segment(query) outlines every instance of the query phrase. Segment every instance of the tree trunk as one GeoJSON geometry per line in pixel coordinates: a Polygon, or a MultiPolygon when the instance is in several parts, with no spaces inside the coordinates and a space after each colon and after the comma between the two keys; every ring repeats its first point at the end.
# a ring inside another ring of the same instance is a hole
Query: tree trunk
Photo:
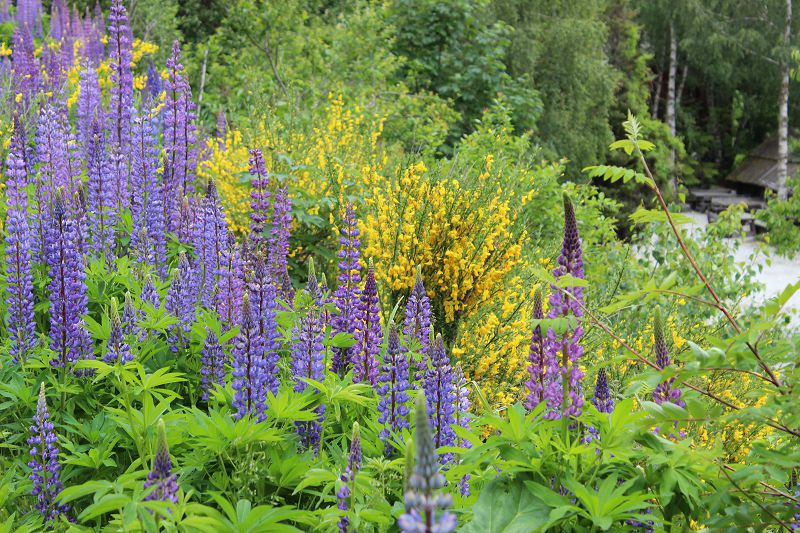
{"type": "Polygon", "coordinates": [[[789,91],[790,62],[788,57],[791,34],[792,6],[792,0],[786,0],[786,16],[783,40],[783,46],[781,62],[781,85],[778,106],[779,110],[778,123],[778,164],[777,169],[778,191],[778,198],[785,199],[788,195],[787,179],[788,175],[788,113],[789,91]]]}
{"type": "MultiPolygon", "coordinates": [[[[674,22],[670,22],[670,53],[668,69],[667,92],[666,100],[665,121],[669,129],[670,134],[674,137],[676,134],[676,87],[677,65],[677,47],[678,45],[674,22]]],[[[673,196],[677,196],[677,174],[675,168],[675,152],[673,148],[670,155],[670,182],[673,196]]]]}
{"type": "Polygon", "coordinates": [[[652,99],[652,108],[651,113],[654,120],[658,119],[659,108],[660,106],[661,92],[663,81],[663,73],[659,68],[659,72],[655,80],[655,84],[654,93],[652,99]]]}

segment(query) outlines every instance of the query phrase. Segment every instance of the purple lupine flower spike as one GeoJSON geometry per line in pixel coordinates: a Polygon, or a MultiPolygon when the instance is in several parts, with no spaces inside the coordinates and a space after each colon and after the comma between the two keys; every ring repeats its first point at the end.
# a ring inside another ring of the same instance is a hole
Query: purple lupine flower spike
{"type": "Polygon", "coordinates": [[[77,106],[77,137],[82,150],[82,155],[85,161],[89,159],[89,146],[92,141],[94,121],[99,120],[102,124],[103,116],[101,94],[98,77],[96,69],[92,68],[88,66],[84,66],[80,73],[79,92],[77,106]]]}
{"type": "Polygon", "coordinates": [[[261,253],[266,255],[266,239],[265,230],[270,219],[270,201],[269,180],[263,155],[260,149],[251,149],[249,159],[249,172],[253,177],[251,181],[250,202],[250,217],[251,221],[250,236],[254,249],[261,253]]]}
{"type": "Polygon", "coordinates": [[[243,265],[239,247],[232,232],[228,233],[226,246],[222,249],[220,259],[220,267],[218,271],[218,276],[216,298],[217,310],[221,320],[230,329],[239,322],[241,315],[241,303],[244,292],[244,282],[243,265]]]}
{"type": "MultiPolygon", "coordinates": [[[[541,326],[538,323],[533,330],[530,346],[528,372],[530,377],[526,384],[528,394],[525,400],[525,407],[530,410],[535,408],[540,402],[544,401],[544,396],[546,381],[546,369],[547,357],[545,344],[545,340],[542,334],[541,326]]],[[[536,320],[544,319],[542,289],[538,286],[534,294],[533,317],[536,320]]]]}
{"type": "MultiPolygon", "coordinates": [[[[438,334],[431,349],[430,366],[425,372],[423,387],[427,401],[427,410],[430,416],[430,423],[433,433],[433,439],[436,448],[455,445],[456,436],[452,426],[455,422],[455,409],[457,401],[457,396],[453,376],[453,368],[446,352],[442,336],[438,334]]],[[[441,459],[442,464],[448,463],[451,458],[449,454],[444,454],[441,459]]]]}
{"type": "Polygon", "coordinates": [[[179,224],[180,201],[189,193],[194,181],[194,169],[196,165],[196,148],[195,105],[192,99],[191,92],[181,61],[181,53],[179,41],[174,41],[171,54],[166,63],[168,74],[164,87],[166,95],[163,112],[164,124],[164,149],[166,157],[164,168],[165,187],[171,194],[166,198],[169,227],[171,231],[175,231],[179,224]]]}
{"type": "MultiPolygon", "coordinates": [[[[354,334],[358,304],[360,297],[360,245],[358,224],[353,204],[348,204],[345,209],[345,215],[340,232],[341,236],[339,240],[341,247],[338,253],[339,263],[338,286],[333,298],[339,313],[331,321],[333,333],[343,333],[354,334]]],[[[350,348],[335,348],[332,365],[332,370],[342,376],[352,368],[354,350],[355,346],[350,348]]]]}
{"type": "Polygon", "coordinates": [[[199,259],[201,268],[201,301],[205,307],[209,307],[214,303],[217,286],[217,276],[220,272],[221,266],[221,257],[224,250],[229,246],[227,224],[224,211],[213,180],[209,180],[205,196],[202,201],[199,215],[195,221],[194,236],[195,252],[199,259]]]}
{"type": "Polygon", "coordinates": [[[186,254],[182,253],[179,258],[178,267],[174,272],[171,284],[166,295],[165,304],[166,310],[174,314],[178,319],[178,323],[170,325],[168,334],[171,350],[176,352],[186,346],[191,328],[196,316],[197,290],[195,282],[195,274],[186,254]]]}
{"type": "Polygon", "coordinates": [[[408,420],[409,412],[408,403],[410,399],[407,391],[410,387],[409,380],[409,363],[405,348],[401,344],[396,327],[392,325],[388,336],[386,353],[378,381],[377,393],[380,397],[378,404],[379,415],[378,422],[384,425],[379,436],[385,444],[386,455],[392,455],[394,448],[389,441],[393,433],[398,434],[402,428],[411,427],[408,420]]]}
{"type": "Polygon", "coordinates": [[[421,380],[427,367],[427,358],[430,346],[431,318],[431,304],[423,283],[420,266],[418,266],[414,286],[409,296],[405,311],[405,319],[403,332],[406,338],[406,342],[410,342],[414,338],[419,345],[418,353],[420,356],[416,364],[416,380],[421,380]]]}
{"type": "Polygon", "coordinates": [[[116,215],[115,205],[116,207],[115,192],[109,179],[110,172],[105,147],[105,135],[99,121],[96,116],[92,123],[92,131],[87,151],[88,157],[87,163],[88,169],[88,211],[90,234],[90,250],[92,255],[101,258],[109,258],[113,252],[114,244],[114,227],[116,215]]]}
{"type": "MultiPolygon", "coordinates": [[[[318,294],[319,290],[312,260],[310,259],[308,285],[306,291],[308,298],[307,306],[300,316],[292,331],[294,340],[291,352],[292,370],[296,381],[294,391],[303,392],[309,386],[301,379],[309,379],[320,381],[324,379],[324,366],[325,350],[323,342],[325,333],[325,326],[322,320],[318,294]]],[[[325,406],[321,405],[314,409],[319,418],[315,420],[295,423],[304,449],[319,450],[322,426],[320,422],[324,419],[325,406]]]]}
{"type": "Polygon", "coordinates": [[[123,365],[133,360],[130,346],[124,336],[121,318],[117,309],[117,299],[112,297],[110,310],[111,316],[111,331],[105,355],[103,356],[103,360],[109,364],[117,362],[123,365]]]}
{"type": "Polygon", "coordinates": [[[241,328],[234,341],[233,356],[232,386],[235,392],[233,406],[236,410],[235,418],[239,419],[248,415],[256,417],[258,421],[262,421],[266,418],[265,414],[268,385],[271,375],[277,380],[275,365],[270,364],[267,357],[267,347],[264,337],[259,333],[250,302],[249,295],[245,294],[243,299],[241,328]]]}
{"type": "MultiPolygon", "coordinates": [[[[408,533],[430,532],[451,533],[457,528],[457,517],[446,510],[452,503],[451,495],[445,493],[435,494],[446,485],[444,477],[440,472],[436,446],[429,422],[429,413],[426,408],[427,401],[422,395],[418,395],[416,403],[415,420],[416,462],[413,473],[408,480],[408,490],[405,495],[406,512],[398,518],[398,525],[401,532],[408,533]]],[[[434,353],[437,348],[438,340],[433,347],[434,353]]]]}
{"type": "Polygon", "coordinates": [[[69,509],[68,505],[59,504],[56,500],[62,489],[62,485],[60,481],[60,466],[58,460],[59,451],[57,439],[46,402],[45,389],[44,383],[41,383],[36,412],[33,418],[33,423],[30,427],[31,437],[26,441],[31,447],[30,454],[32,459],[28,464],[32,471],[29,477],[33,484],[32,494],[36,499],[36,507],[47,522],[57,519],[61,514],[67,513],[69,509]]]}
{"type": "MultiPolygon", "coordinates": [[[[337,491],[338,507],[341,511],[347,511],[349,507],[354,507],[353,494],[355,487],[355,477],[361,469],[362,463],[362,453],[360,433],[360,428],[358,422],[354,422],[347,465],[344,472],[340,476],[341,485],[337,491]],[[349,500],[350,506],[347,505],[349,500]]],[[[350,518],[348,514],[343,514],[337,523],[339,533],[348,533],[350,530],[350,518]]]]}
{"type": "Polygon", "coordinates": [[[40,80],[39,63],[34,54],[34,40],[29,28],[23,25],[19,25],[15,28],[12,38],[12,68],[13,76],[12,80],[14,90],[22,99],[23,109],[27,110],[30,101],[40,88],[40,80]]]}
{"type": "MultiPolygon", "coordinates": [[[[454,371],[455,402],[454,413],[454,425],[469,429],[471,417],[470,411],[471,403],[469,399],[469,390],[463,370],[460,364],[456,364],[454,371]]],[[[470,493],[469,481],[471,476],[465,473],[460,482],[460,491],[463,496],[468,496],[470,493]]],[[[457,444],[462,447],[468,448],[472,445],[468,440],[462,439],[457,439],[457,444]]]]}
{"type": "MultiPolygon", "coordinates": [[[[654,319],[654,348],[656,356],[656,364],[662,369],[667,367],[672,363],[670,357],[664,333],[663,322],[660,309],[656,308],[654,319]]],[[[686,407],[685,402],[681,399],[682,393],[681,389],[676,387],[672,387],[676,377],[672,377],[658,384],[653,392],[653,401],[658,404],[666,402],[670,402],[680,407],[686,407]]]]}
{"type": "Polygon", "coordinates": [[[161,304],[161,296],[153,281],[152,277],[149,273],[145,275],[145,279],[140,296],[141,301],[147,303],[151,304],[154,308],[159,309],[161,304]]]}
{"type": "Polygon", "coordinates": [[[131,236],[131,247],[141,248],[140,241],[147,239],[146,255],[152,256],[156,270],[164,278],[167,273],[166,238],[166,221],[164,217],[164,191],[158,171],[159,159],[158,133],[153,112],[141,112],[134,118],[132,131],[131,182],[132,197],[131,202],[131,211],[133,222],[133,232],[131,236]]]}
{"type": "Polygon", "coordinates": [[[354,335],[355,339],[353,377],[354,382],[370,383],[374,388],[377,384],[378,370],[378,363],[377,359],[383,339],[383,333],[380,323],[380,312],[374,268],[370,260],[364,288],[361,293],[355,318],[356,323],[354,335]]]}
{"type": "Polygon", "coordinates": [[[151,60],[148,63],[146,86],[144,94],[149,101],[157,101],[163,89],[163,82],[160,74],[156,67],[155,63],[151,60]]]}
{"type": "Polygon", "coordinates": [[[279,296],[286,302],[291,302],[294,297],[290,282],[287,287],[288,275],[288,256],[290,248],[290,236],[292,219],[291,208],[291,200],[288,194],[288,188],[284,186],[278,189],[274,198],[272,229],[268,247],[269,267],[273,281],[277,283],[276,287],[279,292],[279,296]]]}
{"type": "Polygon", "coordinates": [[[16,124],[20,120],[14,116],[15,126],[7,159],[6,183],[7,193],[6,243],[5,252],[8,320],[7,325],[9,337],[12,343],[10,352],[14,362],[24,361],[30,351],[36,344],[32,266],[34,240],[28,220],[28,202],[26,188],[28,177],[24,157],[24,140],[20,135],[21,130],[16,124]]]}
{"type": "MultiPolygon", "coordinates": [[[[579,324],[568,328],[566,332],[557,335],[550,327],[547,334],[547,382],[544,395],[547,402],[548,412],[544,415],[550,419],[580,415],[584,401],[581,389],[581,382],[583,375],[579,362],[584,350],[580,343],[584,330],[579,324]]],[[[557,279],[567,275],[580,279],[584,278],[581,244],[573,205],[565,193],[564,198],[565,227],[561,253],[558,259],[558,267],[554,268],[553,275],[557,279]]],[[[583,288],[578,286],[561,289],[554,286],[550,296],[548,318],[582,317],[583,288]]]]}
{"type": "Polygon", "coordinates": [[[602,413],[611,413],[614,408],[614,401],[611,396],[606,373],[604,368],[599,368],[597,375],[595,389],[592,402],[598,411],[602,413]]]}
{"type": "Polygon", "coordinates": [[[43,29],[42,20],[43,8],[41,0],[18,0],[16,7],[15,20],[19,27],[27,27],[37,37],[43,37],[43,29]]]}
{"type": "Polygon", "coordinates": [[[48,217],[48,224],[46,236],[46,263],[49,268],[50,282],[50,326],[51,347],[57,356],[50,362],[53,366],[62,368],[82,358],[94,358],[91,348],[91,339],[83,324],[82,315],[88,314],[88,301],[84,265],[80,252],[84,246],[80,239],[77,223],[69,214],[63,189],[58,189],[48,217]]]}
{"type": "Polygon", "coordinates": [[[202,393],[201,397],[203,401],[207,401],[210,393],[213,389],[215,384],[225,387],[225,365],[227,362],[227,357],[222,346],[219,342],[217,335],[211,330],[207,328],[207,333],[201,355],[201,381],[202,393]]]}
{"type": "Polygon", "coordinates": [[[158,436],[156,452],[153,462],[152,470],[148,474],[144,484],[145,491],[148,492],[144,499],[146,501],[161,501],[174,503],[178,503],[178,492],[177,475],[173,472],[166,434],[165,426],[163,419],[159,419],[158,428],[158,436]]]}
{"type": "Polygon", "coordinates": [[[109,32],[109,50],[112,86],[111,86],[109,107],[110,111],[111,141],[112,145],[124,151],[130,142],[130,131],[133,102],[132,47],[132,36],[127,11],[122,0],[113,0],[110,9],[108,32],[109,32]]]}

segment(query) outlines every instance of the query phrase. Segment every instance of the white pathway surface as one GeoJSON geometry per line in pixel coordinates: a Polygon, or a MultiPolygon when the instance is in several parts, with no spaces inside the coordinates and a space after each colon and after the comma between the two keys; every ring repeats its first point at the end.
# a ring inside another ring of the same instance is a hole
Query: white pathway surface
{"type": "MultiPolygon", "coordinates": [[[[768,257],[763,253],[759,252],[759,243],[755,237],[749,236],[743,241],[735,254],[735,261],[740,264],[762,265],[762,269],[756,279],[764,285],[764,292],[754,297],[756,303],[761,303],[767,298],[773,297],[782,292],[787,285],[800,281],[800,255],[793,258],[785,258],[773,253],[768,257]]],[[[800,291],[798,291],[788,303],[787,310],[794,315],[793,324],[800,325],[800,291]]],[[[707,215],[695,212],[688,212],[684,213],[694,218],[698,227],[704,227],[708,224],[707,215]]]]}

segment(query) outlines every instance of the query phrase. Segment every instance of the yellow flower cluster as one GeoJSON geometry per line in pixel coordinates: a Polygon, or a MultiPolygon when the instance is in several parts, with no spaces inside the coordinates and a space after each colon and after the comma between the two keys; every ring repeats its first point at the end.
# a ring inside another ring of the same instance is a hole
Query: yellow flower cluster
{"type": "Polygon", "coordinates": [[[459,174],[443,167],[441,173],[430,172],[423,163],[412,164],[397,178],[378,188],[367,202],[370,211],[363,223],[363,257],[374,259],[377,279],[396,296],[408,291],[414,284],[416,268],[418,264],[435,307],[442,310],[446,327],[456,328],[452,354],[465,362],[464,368],[469,378],[479,380],[492,401],[501,404],[511,403],[518,395],[518,385],[524,378],[529,332],[529,305],[531,294],[519,272],[522,261],[522,243],[526,234],[515,234],[516,215],[511,206],[512,194],[506,194],[498,184],[502,180],[493,170],[492,155],[486,157],[479,175],[459,174]]]}
{"type": "MultiPolygon", "coordinates": [[[[383,119],[368,112],[359,106],[348,107],[341,97],[331,97],[312,130],[308,132],[294,130],[291,125],[272,115],[261,117],[245,137],[238,131],[229,131],[222,143],[217,139],[209,139],[205,148],[207,156],[199,165],[198,174],[204,181],[213,177],[216,181],[230,221],[235,231],[246,232],[248,228],[249,182],[246,175],[250,148],[262,149],[267,171],[278,175],[281,182],[290,186],[290,194],[294,197],[300,195],[308,201],[305,210],[309,215],[319,215],[323,200],[331,199],[342,205],[347,199],[367,196],[383,179],[381,173],[384,162],[379,153],[378,140],[383,128],[383,119]]],[[[328,216],[336,210],[330,209],[328,216]]]]}

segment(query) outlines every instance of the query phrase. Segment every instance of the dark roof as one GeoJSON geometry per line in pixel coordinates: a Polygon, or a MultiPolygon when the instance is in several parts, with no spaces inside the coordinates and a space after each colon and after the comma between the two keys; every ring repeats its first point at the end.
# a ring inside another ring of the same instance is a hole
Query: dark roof
{"type": "MultiPolygon", "coordinates": [[[[776,135],[771,135],[750,153],[745,160],[728,175],[727,181],[749,184],[774,190],[778,189],[777,169],[778,155],[778,144],[776,135]]],[[[788,168],[788,176],[795,176],[800,168],[800,154],[794,152],[790,154],[788,168]]]]}

